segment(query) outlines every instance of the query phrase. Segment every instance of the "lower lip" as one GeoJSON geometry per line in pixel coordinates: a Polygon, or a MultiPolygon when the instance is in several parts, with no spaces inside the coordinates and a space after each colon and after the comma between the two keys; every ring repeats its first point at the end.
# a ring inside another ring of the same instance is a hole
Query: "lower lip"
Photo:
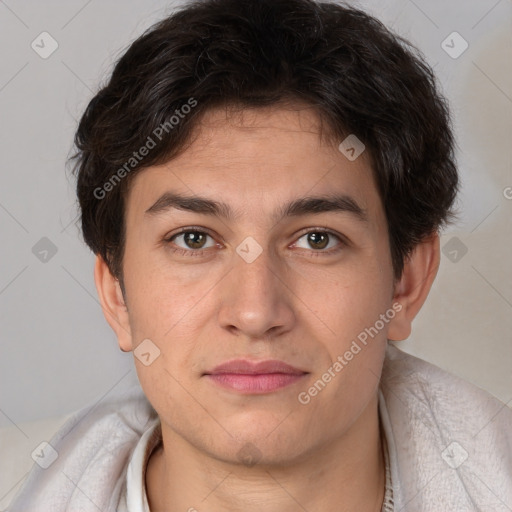
{"type": "Polygon", "coordinates": [[[236,374],[222,373],[220,374],[207,374],[209,378],[222,387],[236,391],[249,394],[266,393],[274,391],[283,388],[300,380],[307,374],[285,374],[281,373],[263,374],[236,374]]]}

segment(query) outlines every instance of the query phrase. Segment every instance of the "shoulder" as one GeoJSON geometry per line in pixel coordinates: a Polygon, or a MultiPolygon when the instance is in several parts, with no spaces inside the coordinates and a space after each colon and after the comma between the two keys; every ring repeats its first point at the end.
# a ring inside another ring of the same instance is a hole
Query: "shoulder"
{"type": "Polygon", "coordinates": [[[393,402],[399,400],[404,404],[414,408],[416,414],[424,413],[426,417],[442,414],[442,422],[448,423],[451,419],[461,426],[461,414],[463,414],[463,423],[466,429],[471,429],[475,435],[478,430],[490,422],[512,427],[512,411],[502,402],[486,391],[444,370],[433,364],[404,352],[393,345],[389,344],[387,348],[381,379],[381,387],[387,402],[393,402]]]}
{"type": "Polygon", "coordinates": [[[512,503],[512,410],[489,393],[466,381],[428,362],[403,352],[393,345],[388,345],[380,383],[381,399],[379,403],[387,438],[393,454],[396,503],[409,504],[411,510],[436,511],[441,506],[456,510],[489,510],[489,504],[493,504],[492,510],[502,510],[503,503],[512,503]]]}
{"type": "Polygon", "coordinates": [[[48,453],[52,455],[51,464],[34,465],[25,483],[15,497],[9,508],[10,512],[29,512],[47,510],[58,512],[72,509],[88,511],[93,503],[104,511],[117,510],[128,465],[132,454],[143,433],[153,424],[157,415],[138,385],[113,397],[106,397],[75,412],[51,439],[47,444],[48,453]]]}

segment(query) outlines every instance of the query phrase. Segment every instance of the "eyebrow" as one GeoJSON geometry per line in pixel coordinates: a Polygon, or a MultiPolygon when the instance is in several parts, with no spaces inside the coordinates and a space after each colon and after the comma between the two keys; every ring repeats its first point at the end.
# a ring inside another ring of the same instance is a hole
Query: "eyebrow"
{"type": "MultiPolygon", "coordinates": [[[[341,194],[342,195],[309,196],[296,199],[277,209],[273,216],[274,220],[278,221],[288,217],[295,217],[326,212],[337,212],[350,213],[356,219],[363,222],[368,222],[367,212],[350,196],[341,194]]],[[[199,196],[187,196],[170,192],[166,192],[149,208],[145,211],[145,215],[152,216],[162,214],[171,209],[175,209],[214,216],[221,217],[227,220],[235,220],[239,215],[234,212],[228,204],[199,196]]]]}

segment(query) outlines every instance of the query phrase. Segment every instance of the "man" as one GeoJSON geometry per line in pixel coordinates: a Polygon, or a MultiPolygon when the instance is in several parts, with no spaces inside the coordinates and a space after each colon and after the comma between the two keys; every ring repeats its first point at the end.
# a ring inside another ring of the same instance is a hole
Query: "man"
{"type": "Polygon", "coordinates": [[[426,299],[439,266],[439,230],[450,218],[458,183],[448,111],[430,70],[412,48],[365,13],[340,5],[302,0],[209,0],[188,4],[137,39],[116,65],[109,83],[92,99],[78,126],[76,166],[84,239],[96,255],[95,280],[103,311],[123,351],[132,351],[142,390],[132,390],[124,399],[79,411],[50,442],[60,457],[46,470],[35,468],[10,510],[195,511],[427,511],[510,510],[512,506],[512,413],[489,394],[387,344],[408,338],[413,320],[426,299]]]}

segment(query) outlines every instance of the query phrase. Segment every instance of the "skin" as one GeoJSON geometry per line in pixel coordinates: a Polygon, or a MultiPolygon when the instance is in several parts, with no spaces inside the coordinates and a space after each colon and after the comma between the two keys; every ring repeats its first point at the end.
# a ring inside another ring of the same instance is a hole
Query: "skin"
{"type": "Polygon", "coordinates": [[[207,112],[190,146],[174,160],[144,170],[134,177],[126,203],[126,246],[123,269],[126,296],[100,256],[96,260],[95,279],[102,307],[123,351],[132,351],[148,337],[162,353],[149,367],[134,359],[142,389],[159,415],[162,426],[163,448],[154,452],[147,467],[146,485],[151,511],[226,511],[380,511],[384,493],[384,467],[378,415],[378,385],[388,340],[403,340],[410,334],[411,323],[426,298],[439,266],[439,236],[428,236],[412,253],[399,280],[394,279],[384,210],[366,152],[352,162],[320,136],[319,120],[312,109],[276,107],[244,110],[242,115],[227,116],[224,108],[207,112]],[[269,394],[245,395],[220,388],[202,374],[220,363],[238,357],[255,360],[279,359],[310,373],[298,382],[269,394]],[[398,302],[402,309],[306,406],[298,402],[299,393],[307,390],[347,351],[355,338],[398,302]],[[329,211],[276,220],[274,211],[290,201],[307,196],[336,194],[349,195],[365,212],[366,222],[350,212],[329,211]],[[232,219],[176,209],[144,214],[165,191],[201,196],[227,203],[238,216],[232,219]],[[211,234],[199,240],[205,248],[202,254],[182,236],[164,242],[185,226],[211,234]],[[248,235],[257,241],[263,252],[249,264],[235,250],[248,235]],[[245,465],[238,455],[250,442],[257,448],[257,464],[245,465]],[[319,228],[332,232],[324,246],[308,239],[307,232],[318,233],[319,228]],[[186,251],[182,255],[172,251],[172,247],[186,251]]]}

